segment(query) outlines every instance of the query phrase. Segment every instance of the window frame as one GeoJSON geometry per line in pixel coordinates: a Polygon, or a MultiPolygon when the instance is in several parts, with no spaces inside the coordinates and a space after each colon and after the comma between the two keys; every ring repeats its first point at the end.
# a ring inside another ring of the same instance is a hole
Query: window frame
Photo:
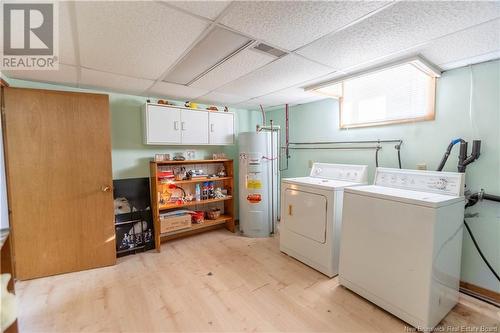
{"type": "MultiPolygon", "coordinates": [[[[343,96],[338,96],[339,110],[339,129],[348,129],[355,128],[372,127],[416,122],[427,121],[435,120],[435,113],[436,91],[436,78],[429,75],[430,81],[428,88],[430,93],[429,98],[426,115],[417,117],[406,118],[390,120],[379,121],[358,123],[356,124],[344,124],[342,117],[343,113],[343,96]]],[[[343,95],[344,87],[344,81],[341,81],[340,84],[341,84],[342,94],[343,95]]],[[[417,66],[416,69],[420,70],[417,66]]],[[[428,74],[423,71],[423,73],[428,74]]],[[[368,75],[372,73],[367,73],[368,75]]]]}
{"type": "Polygon", "coordinates": [[[436,120],[436,94],[437,78],[441,77],[441,69],[429,61],[420,54],[395,59],[380,63],[347,73],[330,80],[304,87],[304,91],[312,92],[330,98],[337,99],[339,104],[339,116],[338,120],[339,129],[382,126],[387,125],[409,123],[432,120],[436,120]],[[409,117],[405,118],[389,120],[366,122],[354,124],[346,124],[343,120],[343,111],[344,99],[343,95],[344,89],[344,82],[348,80],[372,74],[373,73],[404,65],[410,64],[423,73],[429,76],[430,80],[428,87],[429,99],[426,114],[422,116],[409,117]],[[339,84],[341,93],[336,93],[321,91],[322,89],[339,84]]]}

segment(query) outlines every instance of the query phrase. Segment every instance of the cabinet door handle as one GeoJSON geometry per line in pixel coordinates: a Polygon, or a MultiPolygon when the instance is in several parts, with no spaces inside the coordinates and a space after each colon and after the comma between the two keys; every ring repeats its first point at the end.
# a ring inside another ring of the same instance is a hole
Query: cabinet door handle
{"type": "Polygon", "coordinates": [[[210,131],[213,132],[214,132],[214,124],[210,124],[210,131]]]}
{"type": "Polygon", "coordinates": [[[289,205],[288,208],[288,215],[292,216],[292,205],[289,205]]]}
{"type": "Polygon", "coordinates": [[[185,122],[181,122],[181,130],[184,131],[185,129],[185,122]]]}
{"type": "Polygon", "coordinates": [[[174,121],[174,130],[179,130],[179,121],[174,121]]]}

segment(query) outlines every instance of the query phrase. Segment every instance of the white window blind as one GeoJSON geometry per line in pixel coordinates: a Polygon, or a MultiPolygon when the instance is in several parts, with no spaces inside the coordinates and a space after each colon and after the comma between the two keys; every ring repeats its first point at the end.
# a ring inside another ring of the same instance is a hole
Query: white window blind
{"type": "Polygon", "coordinates": [[[409,121],[434,119],[434,100],[435,78],[409,63],[397,66],[389,68],[361,76],[348,79],[341,82],[340,113],[340,124],[342,128],[376,125],[409,121]]]}
{"type": "Polygon", "coordinates": [[[351,127],[377,125],[394,122],[431,119],[434,115],[434,78],[425,73],[411,64],[405,64],[399,66],[386,69],[380,71],[349,79],[342,82],[341,113],[341,127],[351,127]]]}

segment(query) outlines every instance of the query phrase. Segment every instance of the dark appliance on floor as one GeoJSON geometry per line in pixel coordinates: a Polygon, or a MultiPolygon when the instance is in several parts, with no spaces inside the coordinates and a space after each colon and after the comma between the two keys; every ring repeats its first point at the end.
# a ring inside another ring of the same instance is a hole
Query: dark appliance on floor
{"type": "Polygon", "coordinates": [[[150,206],[149,178],[132,178],[130,179],[119,179],[113,181],[114,204],[115,218],[116,247],[118,257],[155,248],[153,224],[150,206]]]}

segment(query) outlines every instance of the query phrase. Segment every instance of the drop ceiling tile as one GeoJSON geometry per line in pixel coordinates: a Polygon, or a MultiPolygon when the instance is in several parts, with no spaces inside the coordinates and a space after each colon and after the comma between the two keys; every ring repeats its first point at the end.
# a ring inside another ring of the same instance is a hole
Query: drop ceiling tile
{"type": "Polygon", "coordinates": [[[253,72],[227,84],[217,89],[217,92],[249,97],[250,98],[265,95],[283,89],[297,85],[303,82],[326,74],[332,71],[330,68],[315,63],[293,54],[289,54],[253,72]]]}
{"type": "Polygon", "coordinates": [[[180,57],[183,53],[200,35],[209,26],[206,22],[156,2],[147,1],[141,2],[131,2],[97,1],[95,2],[75,2],[80,48],[81,65],[85,67],[108,72],[149,79],[156,79],[180,57]]]}
{"type": "Polygon", "coordinates": [[[315,97],[311,97],[295,101],[292,105],[297,105],[310,103],[315,102],[320,100],[329,99],[334,99],[329,97],[323,96],[313,96],[315,97]]]}
{"type": "Polygon", "coordinates": [[[251,99],[245,102],[252,103],[254,103],[260,110],[260,106],[261,104],[265,111],[267,111],[266,108],[277,106],[285,106],[283,105],[292,103],[289,100],[282,96],[276,95],[267,95],[251,99]]]}
{"type": "Polygon", "coordinates": [[[300,103],[304,103],[322,99],[326,96],[322,96],[308,92],[306,92],[301,88],[289,88],[282,90],[253,99],[250,101],[257,101],[264,106],[273,106],[289,104],[290,105],[294,105],[300,103]]]}
{"type": "Polygon", "coordinates": [[[221,23],[234,29],[288,50],[294,50],[326,34],[339,29],[357,19],[385,5],[388,2],[374,1],[235,1],[221,20],[221,23]]]}
{"type": "Polygon", "coordinates": [[[291,96],[285,96],[275,93],[267,95],[256,98],[253,98],[240,103],[234,105],[235,107],[242,108],[250,110],[260,110],[260,104],[266,112],[271,108],[282,107],[286,104],[290,106],[301,104],[304,104],[320,100],[325,99],[325,96],[311,96],[302,98],[298,98],[291,96]]]}
{"type": "Polygon", "coordinates": [[[240,109],[245,109],[250,111],[254,110],[258,110],[260,113],[260,109],[259,104],[257,100],[250,99],[250,100],[245,101],[237,104],[233,106],[240,109]]]}
{"type": "Polygon", "coordinates": [[[59,64],[59,70],[36,70],[38,71],[32,70],[4,71],[1,72],[7,76],[7,77],[16,79],[33,81],[50,83],[55,84],[60,84],[72,86],[77,86],[78,82],[78,68],[74,66],[59,64]]]}
{"type": "Polygon", "coordinates": [[[291,102],[306,100],[322,99],[325,97],[312,92],[306,91],[302,88],[298,87],[293,87],[295,88],[290,88],[278,91],[267,96],[272,95],[280,96],[285,98],[291,102]]]}
{"type": "Polygon", "coordinates": [[[232,1],[164,1],[176,7],[181,8],[191,13],[208,18],[208,19],[215,20],[230,3],[232,1]]]}
{"type": "Polygon", "coordinates": [[[333,72],[326,75],[324,75],[320,77],[314,78],[310,80],[303,82],[299,85],[296,87],[303,88],[304,88],[322,83],[328,81],[330,81],[337,78],[345,75],[347,73],[343,72],[333,72]]]}
{"type": "Polygon", "coordinates": [[[165,97],[187,101],[206,94],[209,92],[206,90],[200,89],[177,84],[160,81],[156,83],[153,87],[149,89],[148,94],[150,96],[154,96],[165,97]]]}
{"type": "Polygon", "coordinates": [[[73,30],[75,22],[70,19],[73,17],[71,13],[73,4],[72,2],[59,2],[59,27],[58,31],[59,35],[59,59],[60,63],[72,65],[78,65],[77,60],[76,53],[75,42],[73,34],[73,30]]]}
{"type": "Polygon", "coordinates": [[[339,32],[320,39],[300,50],[299,53],[307,57],[341,70],[396,53],[408,48],[414,47],[442,36],[500,17],[500,2],[477,2],[467,1],[459,2],[424,1],[420,2],[400,2],[366,19],[339,32]]]}
{"type": "Polygon", "coordinates": [[[234,56],[190,85],[194,87],[212,90],[236,79],[255,70],[276,59],[275,57],[250,49],[245,49],[234,56]]]}
{"type": "Polygon", "coordinates": [[[287,100],[284,96],[269,94],[270,95],[261,96],[256,98],[252,98],[249,102],[254,102],[265,107],[280,105],[283,105],[289,102],[287,100]]]}
{"type": "Polygon", "coordinates": [[[247,99],[246,97],[237,96],[233,95],[226,94],[214,92],[212,92],[207,94],[200,97],[196,98],[196,101],[198,101],[202,103],[210,104],[223,105],[233,105],[241,102],[247,99]]]}
{"type": "MultiPolygon", "coordinates": [[[[499,58],[500,50],[500,19],[494,19],[457,32],[440,37],[433,40],[375,60],[367,62],[359,66],[355,66],[349,67],[345,73],[340,72],[329,79],[358,71],[374,65],[420,54],[439,67],[443,70],[447,70],[472,64],[491,60],[499,58]]],[[[326,79],[321,81],[327,81],[326,79]]]]}
{"type": "MultiPolygon", "coordinates": [[[[394,53],[388,56],[364,63],[359,66],[353,66],[348,68],[346,73],[339,72],[339,74],[332,77],[330,79],[364,69],[370,66],[420,54],[443,70],[447,70],[499,58],[500,50],[500,19],[495,19],[460,31],[443,36],[423,44],[394,53]]],[[[327,81],[326,79],[321,81],[327,81]]]]}
{"type": "Polygon", "coordinates": [[[154,82],[151,80],[141,79],[114,74],[103,72],[82,68],[81,71],[80,86],[85,88],[102,89],[106,90],[139,95],[149,88],[154,82]]]}
{"type": "Polygon", "coordinates": [[[450,69],[452,63],[463,63],[463,66],[468,64],[467,59],[473,60],[475,57],[491,54],[492,59],[485,58],[481,60],[484,61],[494,59],[496,51],[500,51],[500,18],[444,37],[438,39],[423,47],[420,53],[425,57],[443,69],[450,69]]]}

